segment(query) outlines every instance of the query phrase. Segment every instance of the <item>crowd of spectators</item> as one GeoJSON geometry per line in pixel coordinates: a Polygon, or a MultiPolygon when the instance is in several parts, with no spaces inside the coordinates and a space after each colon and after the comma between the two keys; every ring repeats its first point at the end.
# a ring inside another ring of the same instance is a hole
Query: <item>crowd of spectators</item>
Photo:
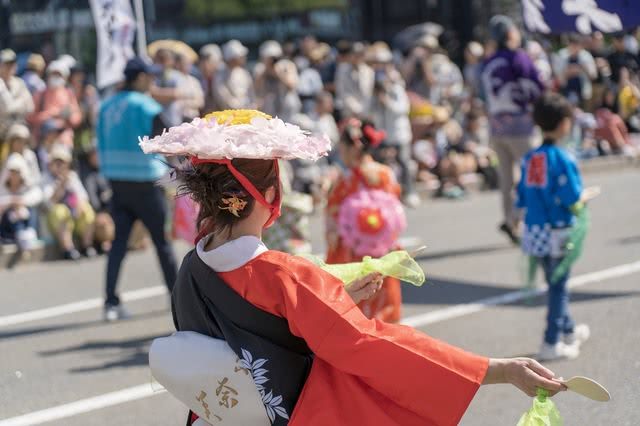
{"type": "MultiPolygon", "coordinates": [[[[469,180],[479,180],[486,189],[499,187],[498,158],[491,137],[483,75],[484,64],[498,49],[495,40],[469,42],[459,63],[454,62],[433,33],[422,35],[403,51],[393,50],[384,42],[341,41],[332,46],[311,36],[292,42],[265,41],[260,45],[255,62],[248,48],[235,39],[221,45],[209,44],[201,47],[197,62],[187,53],[160,48],[151,58],[160,70],[148,93],[162,105],[162,126],[175,125],[218,109],[254,108],[294,123],[311,132],[327,134],[334,144],[338,142],[340,125],[352,116],[369,121],[386,135],[375,156],[392,167],[401,183],[405,205],[418,206],[417,185],[424,184],[437,188],[436,195],[451,198],[464,197],[469,180]]],[[[95,137],[100,102],[110,95],[109,89],[100,93],[90,82],[92,77],[70,55],[63,55],[47,64],[41,55],[32,53],[20,71],[16,53],[8,49],[0,51],[0,239],[17,244],[20,250],[27,253],[40,238],[56,242],[68,260],[110,250],[114,226],[109,214],[111,192],[108,182],[100,173],[95,137]]],[[[518,51],[532,60],[538,80],[545,88],[563,93],[575,107],[574,135],[566,145],[580,158],[633,151],[631,133],[640,131],[640,62],[638,32],[604,36],[597,32],[589,36],[568,35],[555,50],[549,40],[526,40],[518,51]]],[[[295,163],[292,170],[294,190],[319,195],[326,186],[327,168],[342,166],[335,154],[319,164],[295,163]]]]}

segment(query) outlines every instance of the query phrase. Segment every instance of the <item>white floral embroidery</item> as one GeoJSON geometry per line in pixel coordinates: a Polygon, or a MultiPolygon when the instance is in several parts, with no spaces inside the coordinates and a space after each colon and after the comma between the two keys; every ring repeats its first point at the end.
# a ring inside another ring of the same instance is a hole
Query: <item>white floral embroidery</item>
{"type": "Polygon", "coordinates": [[[564,174],[563,174],[558,177],[558,184],[561,186],[563,186],[567,184],[568,182],[568,177],[564,174]]]}
{"type": "Polygon", "coordinates": [[[552,32],[549,26],[545,21],[542,12],[545,8],[545,6],[542,0],[522,0],[524,20],[526,25],[529,30],[535,32],[548,33],[552,32]]]}
{"type": "Polygon", "coordinates": [[[576,28],[580,33],[587,34],[591,33],[593,28],[605,32],[613,32],[623,30],[622,22],[618,14],[612,13],[599,8],[596,0],[563,0],[562,5],[563,12],[568,15],[577,15],[576,24],[576,28]]]}
{"type": "Polygon", "coordinates": [[[278,415],[279,416],[288,420],[289,416],[285,409],[281,406],[283,399],[281,395],[275,396],[273,395],[272,390],[267,391],[264,385],[269,380],[266,376],[268,370],[262,367],[269,361],[263,358],[257,359],[254,361],[251,353],[245,349],[241,349],[242,357],[239,361],[241,367],[251,371],[252,376],[261,397],[271,423],[273,423],[278,415]]]}
{"type": "MultiPolygon", "coordinates": [[[[595,0],[562,0],[562,11],[569,16],[577,16],[575,25],[577,31],[583,34],[591,34],[595,29],[605,32],[614,32],[623,30],[623,25],[620,17],[617,13],[612,13],[600,8],[595,0]]],[[[550,33],[551,29],[545,20],[543,14],[545,7],[543,0],[522,0],[524,21],[527,27],[530,31],[544,33],[550,33]]]]}

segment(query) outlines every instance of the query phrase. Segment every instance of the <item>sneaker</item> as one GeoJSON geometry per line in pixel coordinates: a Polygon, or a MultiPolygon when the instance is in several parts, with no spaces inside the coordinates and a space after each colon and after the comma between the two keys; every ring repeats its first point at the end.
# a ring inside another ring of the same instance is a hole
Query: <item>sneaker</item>
{"type": "Polygon", "coordinates": [[[104,320],[107,322],[111,322],[128,319],[131,317],[130,313],[121,305],[113,306],[115,305],[106,305],[104,309],[104,320]]]}
{"type": "Polygon", "coordinates": [[[65,251],[63,256],[65,260],[71,260],[75,261],[80,259],[81,258],[81,254],[75,249],[70,249],[72,250],[65,251]]]}
{"type": "Polygon", "coordinates": [[[576,344],[580,346],[588,340],[590,336],[590,329],[588,325],[584,324],[579,324],[574,327],[574,331],[572,333],[568,333],[563,335],[563,342],[567,345],[572,345],[576,344]]]}
{"type": "Polygon", "coordinates": [[[579,355],[579,345],[568,345],[563,342],[557,342],[555,345],[546,343],[543,343],[537,358],[540,361],[547,361],[563,359],[576,359],[579,355]]]}
{"type": "Polygon", "coordinates": [[[408,207],[414,209],[418,207],[421,203],[420,197],[415,193],[410,193],[405,196],[402,201],[408,207]]]}
{"type": "Polygon", "coordinates": [[[33,258],[31,250],[21,250],[20,253],[20,261],[24,262],[28,262],[33,258]]]}
{"type": "Polygon", "coordinates": [[[93,247],[88,247],[83,251],[83,255],[88,258],[92,258],[97,256],[97,252],[95,248],[93,247]]]}
{"type": "Polygon", "coordinates": [[[460,199],[464,197],[466,195],[466,191],[462,188],[458,186],[451,186],[443,191],[443,195],[445,198],[452,199],[460,199]]]}
{"type": "Polygon", "coordinates": [[[512,227],[507,224],[508,223],[504,223],[500,225],[499,230],[505,234],[507,235],[507,236],[515,246],[520,244],[520,239],[516,234],[512,227]]]}

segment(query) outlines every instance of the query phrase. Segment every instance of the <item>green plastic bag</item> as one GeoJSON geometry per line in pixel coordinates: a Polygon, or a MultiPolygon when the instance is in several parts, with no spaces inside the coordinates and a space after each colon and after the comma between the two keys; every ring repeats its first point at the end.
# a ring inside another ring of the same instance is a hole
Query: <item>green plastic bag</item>
{"type": "Polygon", "coordinates": [[[571,208],[577,218],[572,228],[566,247],[566,253],[564,258],[560,264],[554,269],[552,276],[552,282],[556,282],[567,273],[570,267],[578,260],[582,253],[586,237],[590,224],[590,217],[589,212],[585,205],[580,203],[571,208]]]}
{"type": "Polygon", "coordinates": [[[520,263],[520,267],[524,290],[531,291],[535,289],[536,285],[537,272],[538,268],[538,264],[537,257],[525,255],[521,257],[520,263]]]}
{"type": "Polygon", "coordinates": [[[396,278],[402,281],[410,283],[416,286],[421,286],[425,281],[425,275],[422,269],[412,257],[405,251],[394,251],[382,257],[376,259],[368,256],[364,257],[362,262],[328,265],[320,259],[314,256],[308,255],[301,256],[311,261],[323,269],[341,280],[343,283],[348,284],[373,272],[377,272],[385,276],[396,278]]]}
{"type": "Polygon", "coordinates": [[[535,302],[536,277],[537,277],[538,263],[537,258],[533,257],[534,256],[523,255],[520,260],[520,270],[523,283],[523,290],[529,293],[524,300],[524,304],[531,305],[535,302]]]}
{"type": "Polygon", "coordinates": [[[563,422],[558,410],[554,403],[548,396],[548,392],[543,389],[537,389],[537,396],[534,400],[531,409],[524,413],[517,424],[517,426],[562,426],[563,422]]]}

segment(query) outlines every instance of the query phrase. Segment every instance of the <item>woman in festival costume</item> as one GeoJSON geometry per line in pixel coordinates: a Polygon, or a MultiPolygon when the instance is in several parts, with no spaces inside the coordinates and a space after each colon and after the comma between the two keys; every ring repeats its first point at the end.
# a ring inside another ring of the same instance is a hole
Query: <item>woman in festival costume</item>
{"type": "MultiPolygon", "coordinates": [[[[329,146],[328,140],[309,137],[297,127],[254,111],[220,112],[173,129],[156,138],[141,140],[144,152],[192,156],[191,166],[177,171],[184,191],[200,204],[198,224],[204,236],[184,259],[172,296],[174,321],[178,331],[189,331],[224,340],[238,357],[242,370],[250,370],[265,407],[263,424],[286,425],[456,425],[481,384],[510,382],[532,396],[538,386],[554,392],[564,390],[551,371],[530,359],[490,359],[469,353],[429,337],[412,328],[366,318],[354,303],[380,287],[380,276],[370,275],[346,288],[342,282],[306,259],[267,249],[261,241],[262,231],[278,218],[280,206],[280,185],[276,158],[286,159],[299,158],[313,160],[325,154],[329,146]]],[[[188,424],[246,424],[237,419],[252,407],[243,407],[242,398],[225,377],[214,392],[199,392],[192,396],[191,408],[201,404],[205,419],[190,415],[188,424]]],[[[206,375],[208,371],[194,372],[191,365],[178,357],[168,368],[175,375],[180,371],[193,382],[206,375]]]]}
{"type": "MultiPolygon", "coordinates": [[[[328,248],[327,259],[327,264],[356,262],[362,260],[364,255],[375,255],[369,252],[358,252],[343,239],[339,231],[339,216],[346,199],[361,190],[378,190],[392,194],[394,198],[399,198],[401,189],[395,178],[394,173],[390,168],[375,161],[370,153],[373,149],[377,148],[384,138],[384,133],[375,129],[371,124],[364,123],[357,119],[351,119],[344,125],[339,146],[340,156],[347,169],[330,190],[327,203],[326,220],[326,227],[328,248]]],[[[399,279],[387,277],[381,290],[373,297],[360,303],[359,306],[368,318],[375,318],[383,321],[395,323],[400,320],[401,310],[401,292],[399,279]]],[[[389,246],[389,251],[394,248],[389,246]]]]}

